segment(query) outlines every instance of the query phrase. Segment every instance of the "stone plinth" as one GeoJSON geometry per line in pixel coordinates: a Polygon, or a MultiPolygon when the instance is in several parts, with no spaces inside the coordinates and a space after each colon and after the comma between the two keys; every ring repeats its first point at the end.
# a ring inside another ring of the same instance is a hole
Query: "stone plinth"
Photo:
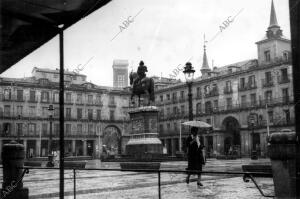
{"type": "Polygon", "coordinates": [[[28,199],[29,197],[29,192],[28,188],[23,187],[22,176],[23,172],[23,168],[19,168],[24,166],[24,161],[25,155],[24,146],[14,141],[13,141],[8,144],[4,144],[2,151],[3,174],[3,180],[2,189],[0,189],[0,198],[14,199],[18,198],[19,199],[28,199]]]}
{"type": "Polygon", "coordinates": [[[132,128],[130,134],[130,138],[126,146],[125,150],[127,155],[132,158],[133,161],[141,162],[145,161],[146,162],[152,161],[150,160],[161,157],[163,154],[163,149],[162,144],[158,136],[158,111],[157,107],[153,106],[147,106],[145,107],[134,108],[133,110],[129,111],[132,128]]]}
{"type": "Polygon", "coordinates": [[[268,150],[272,165],[273,178],[274,182],[275,194],[276,198],[294,198],[296,195],[296,132],[280,132],[271,134],[269,142],[268,150]]]}

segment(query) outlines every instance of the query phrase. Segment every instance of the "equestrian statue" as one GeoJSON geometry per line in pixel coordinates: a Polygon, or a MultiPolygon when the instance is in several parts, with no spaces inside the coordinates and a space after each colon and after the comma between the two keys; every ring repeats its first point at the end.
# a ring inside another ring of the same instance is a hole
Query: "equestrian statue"
{"type": "Polygon", "coordinates": [[[147,67],[148,66],[145,66],[143,61],[140,61],[137,71],[138,72],[134,72],[132,71],[129,76],[130,80],[130,85],[132,86],[132,90],[131,99],[132,103],[134,103],[132,100],[135,95],[138,96],[138,106],[140,106],[141,96],[142,95],[146,95],[148,98],[148,106],[155,100],[154,93],[154,80],[151,78],[146,77],[146,72],[148,72],[147,67]]]}

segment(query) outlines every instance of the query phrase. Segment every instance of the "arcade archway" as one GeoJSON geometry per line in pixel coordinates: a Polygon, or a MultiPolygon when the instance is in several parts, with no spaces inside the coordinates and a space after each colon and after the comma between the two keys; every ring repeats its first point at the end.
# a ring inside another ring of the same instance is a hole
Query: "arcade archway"
{"type": "Polygon", "coordinates": [[[122,150],[121,145],[122,142],[121,137],[121,132],[118,127],[117,127],[113,125],[109,125],[104,129],[103,136],[103,142],[102,140],[103,148],[103,152],[108,154],[109,155],[114,155],[121,154],[122,150]]]}
{"type": "Polygon", "coordinates": [[[222,128],[224,132],[224,154],[228,155],[231,154],[240,154],[241,145],[240,126],[240,125],[237,119],[231,116],[229,116],[224,119],[222,123],[222,128]]]}

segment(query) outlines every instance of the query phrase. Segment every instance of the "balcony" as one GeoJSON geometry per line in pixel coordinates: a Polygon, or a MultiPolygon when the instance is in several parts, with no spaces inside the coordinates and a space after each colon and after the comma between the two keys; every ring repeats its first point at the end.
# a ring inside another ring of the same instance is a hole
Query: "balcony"
{"type": "Polygon", "coordinates": [[[50,100],[48,99],[41,99],[40,103],[50,103],[50,100]]]}
{"type": "Polygon", "coordinates": [[[290,75],[283,75],[285,76],[280,75],[279,77],[278,75],[278,83],[281,84],[289,83],[291,78],[290,79],[290,75]]]}
{"type": "Polygon", "coordinates": [[[178,102],[177,98],[172,98],[172,103],[177,103],[178,102]]]}
{"type": "Polygon", "coordinates": [[[111,108],[115,108],[116,107],[116,103],[113,101],[112,101],[108,103],[108,106],[111,108]]]}
{"type": "Polygon", "coordinates": [[[224,87],[224,91],[223,89],[224,93],[225,94],[232,94],[233,92],[232,88],[230,87],[224,87]]]}
{"type": "Polygon", "coordinates": [[[245,91],[255,89],[257,89],[257,87],[256,83],[252,83],[249,82],[243,86],[241,85],[240,84],[238,90],[241,91],[245,91]]]}
{"type": "Polygon", "coordinates": [[[219,94],[218,89],[213,89],[207,93],[205,93],[205,98],[218,96],[219,94]]]}
{"type": "Polygon", "coordinates": [[[185,102],[186,98],[184,97],[180,97],[179,102],[185,102]]]}
{"type": "Polygon", "coordinates": [[[265,88],[274,86],[274,83],[272,78],[270,79],[262,79],[262,87],[265,88]]]}
{"type": "Polygon", "coordinates": [[[25,100],[26,99],[22,96],[23,97],[16,97],[18,98],[14,101],[19,102],[24,102],[25,100]]]}

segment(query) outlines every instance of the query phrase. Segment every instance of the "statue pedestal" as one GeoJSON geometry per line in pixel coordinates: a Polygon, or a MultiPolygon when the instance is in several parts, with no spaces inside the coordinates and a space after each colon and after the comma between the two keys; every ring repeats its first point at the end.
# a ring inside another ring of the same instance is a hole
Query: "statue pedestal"
{"type": "MultiPolygon", "coordinates": [[[[132,163],[122,163],[121,166],[122,169],[137,169],[141,166],[141,169],[146,168],[150,168],[155,164],[150,162],[154,159],[157,159],[163,155],[163,149],[162,144],[158,137],[158,130],[157,126],[158,120],[158,111],[157,107],[153,106],[147,106],[143,107],[139,107],[129,111],[132,126],[132,130],[130,134],[130,138],[126,146],[125,150],[127,155],[132,159],[132,163]]],[[[153,169],[159,168],[156,163],[153,169]]]]}

